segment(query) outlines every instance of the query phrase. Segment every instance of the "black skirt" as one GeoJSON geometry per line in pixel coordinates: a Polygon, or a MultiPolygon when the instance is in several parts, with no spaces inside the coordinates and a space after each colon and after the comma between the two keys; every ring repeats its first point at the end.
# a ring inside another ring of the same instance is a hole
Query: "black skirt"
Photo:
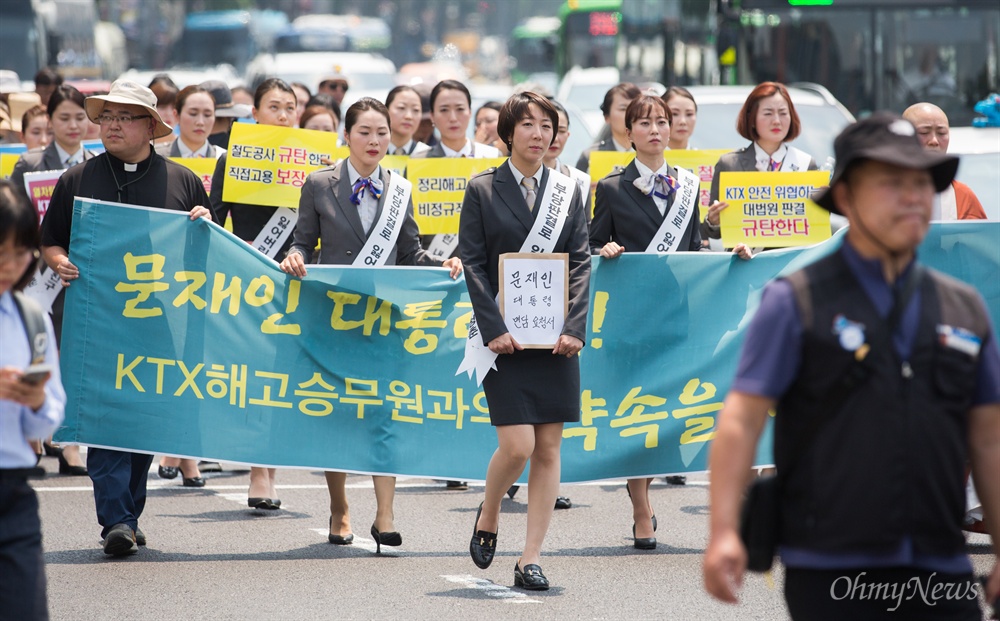
{"type": "Polygon", "coordinates": [[[489,407],[491,422],[493,426],[525,424],[568,423],[580,421],[580,379],[579,356],[552,355],[551,349],[534,349],[501,355],[496,358],[497,371],[490,371],[484,380],[483,385],[489,407]]]}

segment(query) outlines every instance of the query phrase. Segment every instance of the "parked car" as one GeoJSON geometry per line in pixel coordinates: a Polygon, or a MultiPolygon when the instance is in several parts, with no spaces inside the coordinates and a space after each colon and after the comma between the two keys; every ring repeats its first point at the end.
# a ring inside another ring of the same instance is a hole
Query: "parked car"
{"type": "Polygon", "coordinates": [[[377,54],[344,52],[296,52],[292,53],[263,54],[257,57],[248,68],[247,81],[253,88],[265,79],[271,77],[278,77],[288,82],[302,82],[314,93],[318,90],[319,83],[326,77],[335,74],[343,75],[348,79],[349,87],[341,107],[345,109],[362,96],[371,96],[383,101],[388,92],[396,85],[396,68],[391,61],[377,54]]]}
{"type": "Polygon", "coordinates": [[[560,83],[556,98],[561,104],[572,103],[582,113],[591,133],[597,134],[605,123],[600,107],[608,90],[620,82],[620,72],[616,67],[585,68],[575,67],[565,74],[560,83]]]}
{"type": "Polygon", "coordinates": [[[995,221],[1000,220],[1000,182],[998,182],[998,171],[1000,171],[1000,127],[952,127],[950,131],[950,141],[948,153],[960,156],[960,162],[957,179],[970,187],[979,199],[989,220],[995,221]]]}

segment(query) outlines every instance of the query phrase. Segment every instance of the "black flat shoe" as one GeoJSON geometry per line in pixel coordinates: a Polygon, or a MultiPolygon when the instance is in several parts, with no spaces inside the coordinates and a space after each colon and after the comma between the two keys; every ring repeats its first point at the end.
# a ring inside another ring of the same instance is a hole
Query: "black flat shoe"
{"type": "Polygon", "coordinates": [[[183,487],[192,487],[199,488],[204,487],[206,483],[205,479],[199,476],[200,477],[190,477],[192,478],[183,477],[183,487]]]}
{"type": "Polygon", "coordinates": [[[639,538],[635,537],[635,533],[636,529],[634,523],[632,529],[634,541],[634,548],[642,550],[652,550],[656,548],[656,537],[644,538],[639,538]]]}
{"type": "Polygon", "coordinates": [[[250,497],[248,500],[248,506],[255,509],[272,510],[276,510],[280,508],[280,500],[260,497],[250,497]]]}
{"type": "Polygon", "coordinates": [[[158,466],[158,474],[159,478],[164,479],[173,479],[177,477],[179,473],[179,467],[162,466],[158,466]]]}
{"type": "Polygon", "coordinates": [[[514,573],[514,586],[522,588],[526,590],[548,590],[550,587],[549,582],[542,572],[540,566],[533,564],[527,564],[523,570],[519,567],[519,562],[516,562],[514,573]]]}
{"type": "Polygon", "coordinates": [[[380,532],[373,523],[370,532],[377,545],[376,554],[380,554],[380,549],[381,545],[392,546],[390,547],[400,546],[402,543],[401,533],[395,531],[387,532],[380,532]]]}
{"type": "MultiPolygon", "coordinates": [[[[328,533],[328,539],[329,543],[337,545],[352,545],[354,538],[353,532],[345,536],[337,535],[331,534],[333,533],[328,533]]],[[[330,530],[332,530],[332,514],[330,520],[330,530]]]]}
{"type": "Polygon", "coordinates": [[[58,470],[59,474],[63,474],[73,476],[88,476],[88,469],[84,466],[70,465],[61,452],[57,456],[59,464],[58,470]]]}
{"type": "Polygon", "coordinates": [[[687,480],[686,476],[682,475],[673,475],[665,477],[665,482],[672,485],[676,485],[680,486],[685,485],[687,480]]]}
{"type": "Polygon", "coordinates": [[[558,496],[556,497],[554,509],[569,509],[572,505],[571,501],[568,497],[558,496]]]}
{"type": "Polygon", "coordinates": [[[497,537],[497,533],[480,530],[478,530],[478,523],[482,510],[483,503],[481,503],[478,509],[474,525],[473,534],[470,544],[470,554],[476,566],[482,569],[487,569],[491,564],[495,556],[497,537]]]}

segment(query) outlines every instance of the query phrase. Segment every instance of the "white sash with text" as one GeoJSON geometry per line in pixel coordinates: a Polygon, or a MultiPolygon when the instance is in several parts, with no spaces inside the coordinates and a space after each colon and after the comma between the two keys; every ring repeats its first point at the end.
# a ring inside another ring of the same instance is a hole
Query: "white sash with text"
{"type": "Polygon", "coordinates": [[[786,145],[787,151],[786,155],[783,159],[780,171],[785,172],[806,171],[809,169],[809,165],[811,158],[808,154],[790,145],[786,145]]]}
{"type": "Polygon", "coordinates": [[[677,170],[679,185],[674,202],[677,209],[667,211],[664,220],[646,249],[645,253],[667,253],[676,251],[679,243],[690,223],[699,195],[699,178],[688,170],[678,167],[677,170]]]}
{"type": "MultiPolygon", "coordinates": [[[[550,169],[548,173],[548,181],[542,196],[539,208],[542,212],[537,215],[531,228],[520,249],[520,253],[552,253],[564,227],[576,183],[572,178],[550,169]]],[[[469,322],[469,332],[463,360],[455,374],[466,372],[471,379],[475,372],[477,385],[481,385],[484,378],[491,369],[496,371],[495,362],[497,355],[487,347],[478,328],[474,311],[469,322]]]]}
{"type": "Polygon", "coordinates": [[[381,266],[385,264],[388,257],[397,240],[410,198],[412,183],[399,174],[387,169],[389,180],[382,212],[372,228],[365,245],[352,264],[356,266],[381,266]]]}
{"type": "Polygon", "coordinates": [[[265,255],[273,259],[292,233],[298,218],[298,210],[280,206],[265,225],[252,243],[254,248],[265,255]]]}

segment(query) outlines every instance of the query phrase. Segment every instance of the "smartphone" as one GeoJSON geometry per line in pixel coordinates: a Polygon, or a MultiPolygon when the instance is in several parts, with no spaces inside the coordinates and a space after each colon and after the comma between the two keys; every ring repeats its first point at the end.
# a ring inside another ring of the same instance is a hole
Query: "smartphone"
{"type": "Polygon", "coordinates": [[[51,365],[45,364],[33,364],[24,370],[23,374],[20,379],[21,382],[28,384],[35,385],[41,383],[51,371],[52,369],[51,365]]]}

